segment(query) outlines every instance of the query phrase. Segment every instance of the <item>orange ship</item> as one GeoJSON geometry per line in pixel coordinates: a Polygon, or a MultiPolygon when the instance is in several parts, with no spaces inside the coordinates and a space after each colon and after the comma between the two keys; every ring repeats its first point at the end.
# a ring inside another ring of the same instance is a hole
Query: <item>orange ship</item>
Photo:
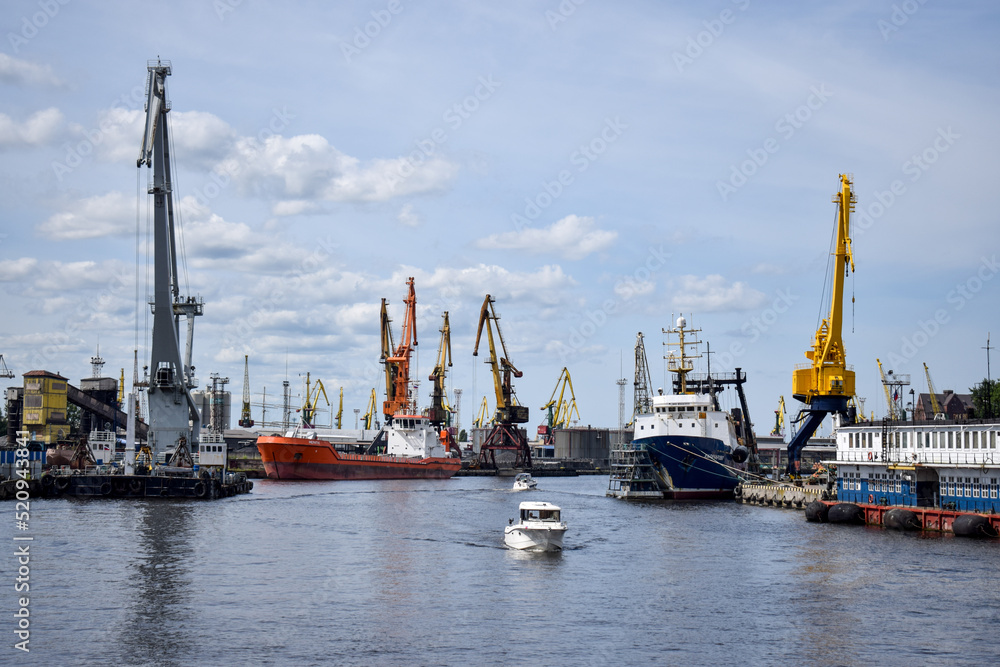
{"type": "Polygon", "coordinates": [[[355,454],[338,451],[331,442],[319,438],[315,431],[297,430],[286,436],[260,436],[256,443],[267,475],[270,479],[358,480],[383,479],[446,479],[452,477],[461,467],[461,459],[450,450],[447,430],[443,430],[439,436],[426,417],[411,415],[397,415],[391,424],[385,427],[373,447],[368,448],[378,453],[355,454]]]}

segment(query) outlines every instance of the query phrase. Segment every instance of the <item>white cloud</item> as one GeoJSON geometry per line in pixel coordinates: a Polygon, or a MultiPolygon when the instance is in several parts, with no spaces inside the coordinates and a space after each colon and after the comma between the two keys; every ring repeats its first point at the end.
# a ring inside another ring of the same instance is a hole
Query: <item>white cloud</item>
{"type": "Polygon", "coordinates": [[[0,52],[0,81],[12,84],[20,84],[54,86],[61,86],[65,82],[56,77],[50,65],[41,65],[18,59],[0,52]]]}
{"type": "MultiPolygon", "coordinates": [[[[187,167],[199,166],[207,170],[215,166],[229,155],[237,139],[236,131],[224,121],[210,113],[198,111],[173,111],[168,114],[170,120],[171,144],[174,151],[174,158],[187,167]]],[[[138,157],[147,112],[114,107],[99,113],[97,127],[89,130],[75,125],[75,130],[98,147],[102,158],[111,162],[128,162],[138,157]]]]}
{"type": "Polygon", "coordinates": [[[63,114],[57,109],[53,107],[33,113],[26,121],[20,123],[5,114],[0,113],[0,148],[18,146],[35,146],[48,143],[58,136],[62,129],[63,123],[63,114]]]}
{"type": "Polygon", "coordinates": [[[30,274],[37,266],[38,260],[34,258],[24,257],[16,260],[0,260],[0,282],[10,282],[22,280],[30,274]]]}
{"type": "Polygon", "coordinates": [[[550,227],[541,229],[531,228],[491,235],[476,242],[477,247],[487,249],[512,249],[523,250],[534,253],[554,253],[571,260],[579,260],[594,252],[608,248],[617,239],[617,232],[597,229],[593,218],[569,215],[553,223],[550,227]]]}
{"type": "Polygon", "coordinates": [[[412,204],[408,203],[399,211],[398,218],[399,222],[406,226],[413,227],[418,226],[420,220],[418,215],[413,210],[412,204]]]}
{"type": "Polygon", "coordinates": [[[53,215],[39,226],[39,231],[52,240],[77,240],[113,236],[126,236],[135,229],[135,202],[127,199],[123,193],[114,190],[107,194],[90,197],[73,204],[66,211],[53,215]]]}
{"type": "Polygon", "coordinates": [[[272,207],[272,214],[279,217],[285,217],[298,215],[306,213],[314,213],[323,210],[317,203],[305,200],[283,200],[275,203],[272,207]]]}
{"type": "Polygon", "coordinates": [[[702,278],[694,275],[683,275],[671,280],[668,286],[668,291],[674,294],[670,304],[679,311],[696,313],[703,312],[734,311],[752,309],[760,306],[766,298],[764,294],[740,281],[729,283],[721,275],[711,274],[702,278]]]}
{"type": "Polygon", "coordinates": [[[346,155],[334,147],[322,136],[313,134],[288,137],[270,136],[262,143],[255,139],[245,137],[238,140],[224,168],[246,189],[257,195],[356,202],[384,201],[393,197],[444,189],[457,174],[457,166],[441,158],[433,158],[413,167],[408,158],[376,159],[364,164],[357,158],[346,155]]]}

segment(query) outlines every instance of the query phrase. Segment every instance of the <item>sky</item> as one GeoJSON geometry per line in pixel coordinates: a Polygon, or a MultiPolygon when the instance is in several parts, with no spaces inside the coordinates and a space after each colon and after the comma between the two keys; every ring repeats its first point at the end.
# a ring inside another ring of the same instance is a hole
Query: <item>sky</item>
{"type": "Polygon", "coordinates": [[[461,425],[468,428],[485,394],[495,406],[489,367],[471,353],[483,299],[493,295],[510,359],[524,375],[515,381],[518,401],[530,407],[532,433],[564,367],[570,372],[583,425],[617,425],[620,377],[626,377],[625,411],[632,413],[633,349],[642,331],[654,387],[665,387],[663,332],[682,313],[710,347],[713,373],[742,367],[756,432],[769,432],[780,395],[794,413],[790,379],[830,306],[828,269],[841,174],[852,174],[857,201],[853,222],[854,273],[846,280],[844,343],[867,412],[886,413],[876,358],[925,393],[924,362],[937,389],[963,392],[987,375],[987,336],[1000,341],[997,188],[1000,5],[990,2],[873,1],[784,3],[743,0],[602,3],[592,0],[481,2],[103,2],[36,0],[5,2],[0,33],[0,354],[16,375],[43,368],[79,381],[99,347],[107,375],[132,377],[133,349],[149,359],[147,169],[135,167],[143,132],[147,60],[160,58],[173,64],[168,88],[183,271],[181,293],[205,299],[195,327],[194,362],[202,388],[213,372],[229,378],[237,415],[246,354],[254,403],[278,395],[287,377],[300,403],[304,375],[322,379],[332,402],[343,386],[346,428],[381,380],[378,306],[387,297],[398,339],[408,276],[416,278],[418,347],[413,370],[421,407],[427,404],[443,311],[450,313],[453,359],[448,389],[462,388],[461,425]]]}

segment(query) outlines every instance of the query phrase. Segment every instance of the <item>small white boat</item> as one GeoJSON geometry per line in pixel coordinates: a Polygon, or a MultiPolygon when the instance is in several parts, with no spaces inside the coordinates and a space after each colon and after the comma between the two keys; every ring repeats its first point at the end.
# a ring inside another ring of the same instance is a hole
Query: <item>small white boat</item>
{"type": "Polygon", "coordinates": [[[519,504],[520,521],[507,526],[504,532],[505,544],[510,548],[533,551],[561,551],[563,538],[567,528],[566,523],[561,521],[561,511],[559,507],[547,502],[523,502],[519,504]]]}
{"type": "Polygon", "coordinates": [[[519,473],[515,478],[513,486],[513,491],[529,490],[537,488],[537,481],[532,477],[530,473],[519,473]]]}

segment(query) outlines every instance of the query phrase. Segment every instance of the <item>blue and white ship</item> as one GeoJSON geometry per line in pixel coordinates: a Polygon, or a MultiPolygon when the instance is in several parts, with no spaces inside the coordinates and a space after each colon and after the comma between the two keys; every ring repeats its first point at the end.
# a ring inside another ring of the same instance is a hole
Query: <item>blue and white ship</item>
{"type": "Polygon", "coordinates": [[[837,501],[868,505],[897,506],[992,514],[1000,512],[1000,421],[992,420],[902,422],[898,421],[843,423],[838,416],[834,421],[837,450],[836,459],[828,462],[837,466],[837,501]]]}
{"type": "Polygon", "coordinates": [[[731,498],[735,487],[747,472],[756,472],[759,464],[742,386],[746,378],[739,368],[732,374],[688,376],[693,367],[690,361],[700,355],[688,353],[687,348],[700,343],[693,337],[699,330],[686,328],[686,319],[679,316],[674,329],[663,331],[669,336],[677,336],[677,352],[667,356],[669,370],[677,376],[674,385],[675,393],[664,395],[661,390],[651,398],[651,412],[635,417],[632,447],[647,452],[664,497],[676,499],[708,499],[731,498]],[[742,406],[729,412],[720,409],[716,391],[727,385],[735,385],[742,406]]]}

